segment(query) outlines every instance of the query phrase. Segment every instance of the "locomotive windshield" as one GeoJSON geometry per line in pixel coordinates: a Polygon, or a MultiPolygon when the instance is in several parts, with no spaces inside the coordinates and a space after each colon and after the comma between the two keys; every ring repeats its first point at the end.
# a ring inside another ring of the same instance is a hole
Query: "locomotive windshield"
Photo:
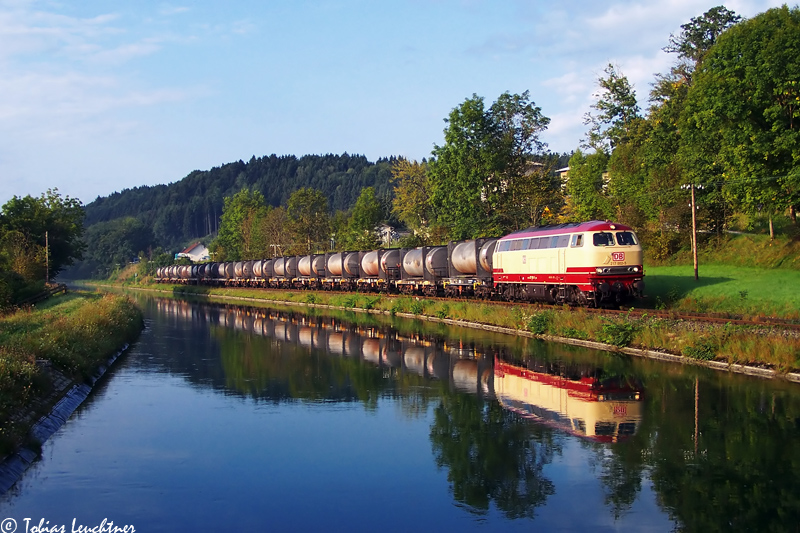
{"type": "MultiPolygon", "coordinates": [[[[593,242],[594,246],[614,246],[615,244],[614,234],[610,232],[601,232],[593,235],[593,242]]],[[[635,235],[629,231],[616,232],[616,244],[623,246],[634,245],[638,244],[635,235]]]]}
{"type": "Polygon", "coordinates": [[[632,232],[624,231],[626,232],[617,232],[616,236],[618,245],[635,245],[637,244],[635,236],[632,232]]]}
{"type": "Polygon", "coordinates": [[[593,242],[594,246],[614,246],[614,239],[612,233],[607,233],[601,232],[593,235],[593,242]]]}

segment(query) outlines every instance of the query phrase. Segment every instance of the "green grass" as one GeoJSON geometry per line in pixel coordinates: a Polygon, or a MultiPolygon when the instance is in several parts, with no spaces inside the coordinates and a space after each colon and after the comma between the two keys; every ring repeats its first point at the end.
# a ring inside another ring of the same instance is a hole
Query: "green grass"
{"type": "Polygon", "coordinates": [[[748,316],[773,316],[800,320],[800,271],[787,269],[772,269],[710,264],[699,264],[699,279],[695,281],[692,266],[671,266],[645,267],[646,304],[656,308],[665,308],[683,311],[710,312],[741,314],[748,316]]]}
{"type": "Polygon", "coordinates": [[[42,378],[36,360],[46,360],[68,377],[79,380],[90,376],[98,366],[125,343],[133,340],[142,328],[142,315],[129,298],[123,296],[71,293],[54,297],[31,310],[21,310],[0,318],[0,454],[9,451],[18,444],[27,428],[18,427],[11,422],[12,415],[25,408],[35,397],[43,397],[49,392],[48,385],[42,378]]]}

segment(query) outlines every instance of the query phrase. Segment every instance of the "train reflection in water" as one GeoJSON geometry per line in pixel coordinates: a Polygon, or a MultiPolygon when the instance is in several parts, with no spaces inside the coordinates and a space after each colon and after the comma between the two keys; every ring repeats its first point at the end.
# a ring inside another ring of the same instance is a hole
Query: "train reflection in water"
{"type": "Polygon", "coordinates": [[[271,339],[279,343],[288,343],[323,351],[333,356],[357,358],[384,369],[385,376],[406,372],[448,382],[457,390],[497,399],[502,406],[525,417],[571,434],[601,442],[616,442],[634,434],[641,422],[643,392],[640,384],[606,372],[590,360],[584,362],[568,356],[532,354],[521,359],[505,354],[506,348],[416,334],[402,334],[388,325],[370,326],[358,325],[330,316],[308,316],[295,312],[249,307],[191,303],[183,301],[163,299],[156,304],[161,312],[185,321],[203,322],[271,339]]]}
{"type": "Polygon", "coordinates": [[[388,325],[358,325],[332,316],[310,316],[295,312],[261,308],[202,303],[191,303],[179,300],[156,300],[159,311],[180,320],[215,325],[270,339],[275,342],[292,344],[325,352],[330,355],[359,359],[384,369],[384,374],[388,376],[404,372],[450,382],[455,389],[485,396],[491,396],[492,373],[494,352],[488,347],[460,341],[444,340],[435,336],[399,332],[388,325]]]}
{"type": "Polygon", "coordinates": [[[634,434],[642,420],[642,392],[640,384],[627,381],[619,376],[604,375],[603,371],[594,364],[566,363],[562,361],[547,361],[527,360],[524,366],[513,365],[497,358],[494,368],[494,392],[499,402],[506,408],[527,417],[579,436],[602,442],[616,442],[634,434]]]}

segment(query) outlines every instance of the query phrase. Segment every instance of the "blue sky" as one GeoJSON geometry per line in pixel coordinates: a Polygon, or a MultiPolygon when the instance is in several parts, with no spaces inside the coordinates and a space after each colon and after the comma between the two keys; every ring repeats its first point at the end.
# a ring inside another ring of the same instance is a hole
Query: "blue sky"
{"type": "MultiPolygon", "coordinates": [[[[142,0],[65,2],[26,0],[0,0],[0,204],[17,195],[37,195],[52,187],[85,203],[125,188],[177,181],[193,170],[203,170],[250,156],[339,153],[364,154],[371,160],[394,154],[417,160],[429,156],[434,144],[443,143],[444,119],[452,109],[475,92],[489,104],[505,91],[520,93],[526,90],[552,123],[543,137],[553,152],[574,151],[587,130],[581,121],[592,102],[597,80],[608,63],[616,64],[634,85],[643,110],[654,74],[666,72],[675,58],[661,50],[682,25],[719,3],[690,0],[631,1],[541,0],[295,0],[156,2],[142,0]]],[[[736,0],[724,5],[747,18],[783,3],[775,0],[736,0]]]]}

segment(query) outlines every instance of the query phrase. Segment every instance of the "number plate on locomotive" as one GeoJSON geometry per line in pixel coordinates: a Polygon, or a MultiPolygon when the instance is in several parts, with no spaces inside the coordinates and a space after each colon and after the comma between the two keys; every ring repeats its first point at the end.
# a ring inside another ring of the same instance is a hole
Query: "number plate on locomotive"
{"type": "Polygon", "coordinates": [[[618,262],[620,261],[624,261],[625,259],[625,252],[612,252],[612,261],[618,262]]]}

